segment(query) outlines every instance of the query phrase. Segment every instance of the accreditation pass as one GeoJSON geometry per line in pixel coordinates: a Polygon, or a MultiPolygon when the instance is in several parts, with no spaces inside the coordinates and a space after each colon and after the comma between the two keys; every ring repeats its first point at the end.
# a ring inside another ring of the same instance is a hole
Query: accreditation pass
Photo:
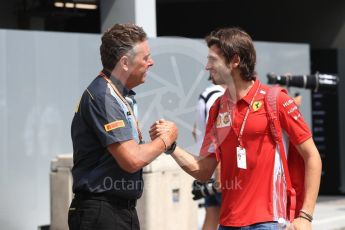
{"type": "Polygon", "coordinates": [[[245,148],[243,148],[240,146],[239,145],[236,149],[237,160],[237,164],[238,168],[245,169],[247,169],[246,158],[246,152],[245,148]]]}

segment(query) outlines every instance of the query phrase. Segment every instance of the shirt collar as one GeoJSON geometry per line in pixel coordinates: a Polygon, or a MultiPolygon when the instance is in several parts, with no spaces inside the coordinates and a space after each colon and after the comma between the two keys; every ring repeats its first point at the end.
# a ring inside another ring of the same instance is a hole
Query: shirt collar
{"type": "Polygon", "coordinates": [[[251,102],[259,86],[259,81],[257,80],[256,79],[254,83],[248,92],[246,96],[245,96],[240,100],[243,100],[249,105],[251,102]]]}
{"type": "MultiPolygon", "coordinates": [[[[248,105],[250,104],[253,97],[259,86],[259,81],[256,79],[254,82],[254,83],[248,92],[241,100],[245,101],[248,105]]],[[[223,97],[221,98],[221,102],[224,103],[228,103],[230,102],[235,103],[230,100],[230,95],[228,87],[225,92],[223,97]]]]}
{"type": "Polygon", "coordinates": [[[125,87],[116,77],[117,76],[110,75],[112,74],[108,71],[104,69],[102,71],[106,76],[107,78],[111,80],[111,81],[116,87],[123,96],[126,96],[133,97],[137,94],[132,90],[130,90],[125,87]]]}

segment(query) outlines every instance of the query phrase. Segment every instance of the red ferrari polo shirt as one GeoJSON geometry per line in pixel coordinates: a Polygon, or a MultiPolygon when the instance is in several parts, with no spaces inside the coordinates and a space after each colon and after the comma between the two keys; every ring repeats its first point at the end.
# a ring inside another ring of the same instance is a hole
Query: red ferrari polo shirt
{"type": "MultiPolygon", "coordinates": [[[[286,189],[283,176],[283,168],[281,164],[279,153],[271,136],[267,112],[264,104],[268,86],[262,85],[257,79],[254,84],[245,97],[233,103],[228,88],[223,95],[216,101],[211,109],[205,136],[201,150],[201,155],[215,157],[221,162],[221,174],[222,198],[220,224],[224,226],[246,226],[260,222],[275,221],[280,217],[286,217],[286,189]],[[241,144],[246,151],[246,169],[239,168],[236,149],[239,145],[238,137],[248,108],[249,108],[248,116],[244,126],[241,144]],[[252,106],[249,105],[253,99],[252,106]]],[[[311,133],[298,108],[292,99],[286,93],[281,92],[278,97],[279,113],[280,124],[292,143],[296,145],[302,143],[311,137],[311,133]]]]}

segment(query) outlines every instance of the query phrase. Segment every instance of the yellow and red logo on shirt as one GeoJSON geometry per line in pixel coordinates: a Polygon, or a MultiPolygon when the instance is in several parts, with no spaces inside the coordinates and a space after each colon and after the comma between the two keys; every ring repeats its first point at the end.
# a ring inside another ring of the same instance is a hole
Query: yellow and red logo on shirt
{"type": "Polygon", "coordinates": [[[256,101],[254,102],[252,107],[254,112],[258,111],[261,107],[263,103],[262,101],[256,101]]]}
{"type": "Polygon", "coordinates": [[[125,127],[125,124],[123,120],[119,120],[112,122],[104,125],[105,131],[107,131],[107,132],[118,128],[125,127]]]}

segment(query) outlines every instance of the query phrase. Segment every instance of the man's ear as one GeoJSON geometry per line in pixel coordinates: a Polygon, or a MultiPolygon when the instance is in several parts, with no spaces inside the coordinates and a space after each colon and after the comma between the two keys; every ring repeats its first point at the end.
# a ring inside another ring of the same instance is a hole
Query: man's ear
{"type": "Polygon", "coordinates": [[[240,63],[240,58],[238,54],[235,54],[232,59],[230,63],[230,64],[232,68],[233,69],[238,67],[240,63]]]}
{"type": "Polygon", "coordinates": [[[125,55],[121,57],[119,61],[119,63],[121,67],[124,71],[128,71],[129,67],[129,60],[128,56],[125,55]]]}

